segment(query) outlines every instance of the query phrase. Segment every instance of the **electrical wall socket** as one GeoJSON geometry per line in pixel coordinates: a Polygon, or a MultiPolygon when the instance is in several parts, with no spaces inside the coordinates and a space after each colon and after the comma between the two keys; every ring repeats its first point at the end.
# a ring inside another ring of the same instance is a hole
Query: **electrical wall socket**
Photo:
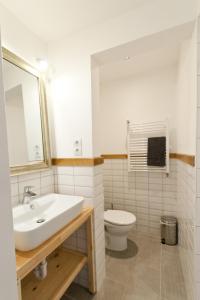
{"type": "Polygon", "coordinates": [[[82,140],[80,137],[79,139],[75,139],[74,144],[74,155],[77,156],[82,156],[82,140]]]}

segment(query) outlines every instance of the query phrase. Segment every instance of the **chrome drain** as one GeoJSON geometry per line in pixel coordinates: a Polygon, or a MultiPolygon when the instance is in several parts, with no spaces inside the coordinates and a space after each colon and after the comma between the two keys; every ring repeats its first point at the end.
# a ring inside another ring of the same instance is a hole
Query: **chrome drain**
{"type": "Polygon", "coordinates": [[[37,220],[36,223],[41,223],[45,222],[45,219],[43,218],[41,218],[37,220]]]}

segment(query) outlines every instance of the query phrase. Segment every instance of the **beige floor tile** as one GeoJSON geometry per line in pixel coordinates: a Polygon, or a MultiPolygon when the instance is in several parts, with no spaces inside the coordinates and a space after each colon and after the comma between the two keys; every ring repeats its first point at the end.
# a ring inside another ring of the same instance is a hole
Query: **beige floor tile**
{"type": "Polygon", "coordinates": [[[63,300],[187,300],[184,284],[182,271],[177,247],[173,247],[161,245],[159,241],[148,237],[144,235],[132,234],[131,239],[137,244],[138,250],[137,254],[133,257],[129,258],[114,258],[106,255],[106,277],[100,291],[94,296],[87,292],[87,290],[76,285],[71,286],[63,300]]]}
{"type": "Polygon", "coordinates": [[[108,278],[107,277],[100,292],[95,295],[93,299],[94,300],[120,300],[124,299],[125,288],[123,284],[121,284],[118,282],[111,280],[108,278]]]}

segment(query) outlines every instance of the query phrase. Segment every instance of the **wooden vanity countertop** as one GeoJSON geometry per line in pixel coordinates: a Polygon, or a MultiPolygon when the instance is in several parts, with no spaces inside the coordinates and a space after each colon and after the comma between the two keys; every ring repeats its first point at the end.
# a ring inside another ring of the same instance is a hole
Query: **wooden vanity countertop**
{"type": "Polygon", "coordinates": [[[91,216],[93,212],[93,208],[84,208],[82,212],[74,219],[54,235],[42,244],[36,248],[30,251],[24,252],[16,250],[16,266],[17,278],[21,280],[22,279],[28,274],[45,258],[49,255],[57,248],[74,232],[83,224],[87,221],[87,219],[91,216]]]}

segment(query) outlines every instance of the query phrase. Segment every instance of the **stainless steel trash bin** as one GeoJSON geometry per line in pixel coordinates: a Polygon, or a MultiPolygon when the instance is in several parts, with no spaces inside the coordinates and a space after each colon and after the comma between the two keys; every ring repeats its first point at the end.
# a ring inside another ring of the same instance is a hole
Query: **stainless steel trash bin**
{"type": "Polygon", "coordinates": [[[162,216],[160,221],[161,227],[161,243],[169,245],[176,245],[178,241],[177,230],[177,218],[172,216],[162,216]]]}

